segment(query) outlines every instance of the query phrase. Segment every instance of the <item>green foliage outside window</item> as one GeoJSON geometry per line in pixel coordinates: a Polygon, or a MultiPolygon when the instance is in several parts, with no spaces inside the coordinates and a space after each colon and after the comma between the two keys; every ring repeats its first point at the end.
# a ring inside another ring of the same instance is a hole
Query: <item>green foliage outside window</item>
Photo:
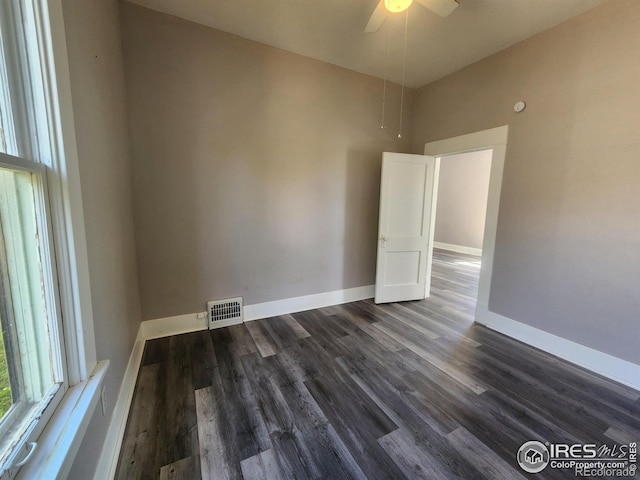
{"type": "Polygon", "coordinates": [[[0,335],[0,419],[4,414],[12,405],[12,399],[8,372],[2,335],[0,335]]]}

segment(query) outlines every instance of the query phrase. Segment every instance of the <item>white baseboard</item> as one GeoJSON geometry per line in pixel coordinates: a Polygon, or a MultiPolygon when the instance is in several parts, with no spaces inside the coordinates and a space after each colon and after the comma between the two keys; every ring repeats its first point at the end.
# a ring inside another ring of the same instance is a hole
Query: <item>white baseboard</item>
{"type": "Polygon", "coordinates": [[[635,364],[557,336],[547,332],[489,311],[487,307],[479,304],[476,313],[476,322],[484,325],[496,331],[594,372],[619,383],[640,391],[640,365],[635,364]]]}
{"type": "MultiPolygon", "coordinates": [[[[335,305],[367,299],[374,297],[375,285],[364,286],[297,297],[249,305],[243,307],[244,321],[250,321],[335,305]]],[[[148,320],[141,323],[139,337],[146,340],[203,330],[208,328],[207,318],[198,318],[199,313],[192,313],[177,316],[148,320]]]]}
{"type": "Polygon", "coordinates": [[[130,356],[111,419],[105,440],[94,476],[94,480],[114,479],[119,455],[123,439],[129,412],[133,396],[138,373],[142,359],[145,340],[141,338],[142,326],[138,330],[138,335],[130,356]]]}
{"type": "MultiPolygon", "coordinates": [[[[206,318],[198,318],[199,312],[141,322],[136,340],[125,373],[93,480],[113,479],[115,474],[136,382],[142,359],[144,345],[147,340],[208,329],[206,318]]],[[[244,306],[245,321],[254,320],[366,299],[374,297],[374,285],[360,287],[286,299],[244,306]]]]}
{"type": "Polygon", "coordinates": [[[140,327],[140,337],[146,340],[187,333],[207,329],[208,327],[206,317],[198,318],[198,313],[188,314],[151,320],[143,321],[140,327]]]}
{"type": "Polygon", "coordinates": [[[440,242],[434,242],[434,248],[440,249],[466,254],[477,256],[482,256],[482,249],[471,247],[440,242]]]}
{"type": "Polygon", "coordinates": [[[281,315],[309,310],[367,299],[373,297],[375,289],[374,285],[365,286],[316,294],[250,305],[244,306],[244,317],[245,321],[249,321],[281,315]]]}

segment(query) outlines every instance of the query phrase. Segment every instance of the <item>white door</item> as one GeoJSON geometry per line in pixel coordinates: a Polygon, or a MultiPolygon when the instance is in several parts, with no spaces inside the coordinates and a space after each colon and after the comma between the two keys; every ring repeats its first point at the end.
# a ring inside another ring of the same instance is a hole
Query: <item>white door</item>
{"type": "Polygon", "coordinates": [[[382,303],[422,299],[429,296],[433,245],[433,233],[435,221],[435,201],[437,194],[438,161],[435,157],[384,152],[383,156],[380,200],[375,302],[382,303]]]}

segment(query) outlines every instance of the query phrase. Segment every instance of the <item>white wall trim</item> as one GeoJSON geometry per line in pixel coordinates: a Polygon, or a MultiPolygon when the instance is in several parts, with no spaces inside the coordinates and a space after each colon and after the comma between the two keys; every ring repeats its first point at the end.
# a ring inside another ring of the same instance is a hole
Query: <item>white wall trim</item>
{"type": "Polygon", "coordinates": [[[53,227],[57,237],[56,247],[59,251],[58,272],[67,288],[61,290],[63,314],[67,317],[64,333],[67,346],[69,377],[70,385],[87,379],[97,363],[97,355],[90,281],[90,277],[77,145],[65,27],[61,0],[49,0],[40,11],[40,25],[46,38],[46,68],[52,127],[51,142],[53,163],[48,180],[50,191],[58,198],[53,227]]]}
{"type": "Polygon", "coordinates": [[[113,479],[115,476],[119,454],[124,437],[125,429],[137,379],[138,373],[141,363],[145,340],[141,337],[142,325],[141,325],[138,332],[138,336],[131,353],[112,415],[100,456],[94,476],[94,480],[113,479]]]}
{"type": "Polygon", "coordinates": [[[308,310],[373,298],[375,287],[373,284],[368,286],[358,287],[342,290],[333,291],[263,303],[244,306],[244,315],[245,321],[249,321],[308,310]]]}
{"type": "MultiPolygon", "coordinates": [[[[244,306],[244,321],[250,321],[319,308],[367,299],[374,296],[374,285],[358,287],[290,298],[244,306]]],[[[208,329],[207,317],[199,318],[200,312],[181,315],[144,321],[142,321],[138,335],[139,339],[146,340],[208,329]]]]}
{"type": "Polygon", "coordinates": [[[442,242],[434,242],[434,248],[466,254],[477,256],[482,256],[482,249],[453,244],[446,243],[442,242]]]}
{"type": "Polygon", "coordinates": [[[496,145],[507,145],[508,127],[507,125],[486,130],[435,141],[425,144],[425,155],[437,156],[463,153],[473,151],[486,149],[496,145]]]}
{"type": "Polygon", "coordinates": [[[140,327],[140,336],[145,340],[175,335],[197,331],[204,330],[208,328],[206,317],[198,318],[198,313],[188,314],[151,320],[143,321],[140,327]]]}
{"type": "Polygon", "coordinates": [[[38,444],[30,461],[17,472],[16,480],[27,479],[51,479],[59,480],[66,479],[72,466],[100,399],[100,394],[109,366],[109,361],[105,360],[97,363],[87,380],[70,387],[57,408],[56,413],[51,419],[37,440],[38,444]]]}
{"type": "MultiPolygon", "coordinates": [[[[127,366],[95,473],[94,480],[114,479],[117,464],[138,374],[146,340],[208,329],[207,318],[198,318],[199,312],[141,322],[136,340],[127,366]]],[[[245,306],[244,311],[245,322],[264,318],[372,298],[374,294],[374,285],[322,293],[245,306]]]]}
{"type": "Polygon", "coordinates": [[[498,214],[508,135],[508,125],[491,129],[441,140],[425,144],[425,155],[431,155],[439,157],[473,151],[489,149],[493,150],[492,158],[483,243],[481,266],[478,291],[477,305],[488,305],[490,292],[497,227],[498,214]]]}
{"type": "Polygon", "coordinates": [[[588,347],[489,311],[486,305],[479,305],[476,314],[476,322],[484,325],[491,329],[539,349],[631,388],[640,391],[640,365],[635,364],[588,347]]]}

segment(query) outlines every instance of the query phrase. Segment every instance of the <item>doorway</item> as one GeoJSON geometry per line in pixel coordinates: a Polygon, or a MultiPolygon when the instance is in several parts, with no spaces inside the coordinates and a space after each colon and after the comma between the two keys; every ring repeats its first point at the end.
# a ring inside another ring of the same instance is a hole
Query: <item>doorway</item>
{"type": "Polygon", "coordinates": [[[434,212],[435,218],[431,278],[430,284],[434,288],[426,296],[437,295],[446,300],[454,302],[464,319],[473,321],[477,302],[478,285],[485,225],[489,184],[493,150],[487,149],[438,157],[439,165],[439,173],[437,181],[437,197],[434,202],[434,212]]]}
{"type": "Polygon", "coordinates": [[[475,321],[484,324],[487,318],[494,256],[499,204],[508,134],[508,125],[491,129],[429,143],[425,145],[424,154],[437,157],[441,163],[443,157],[477,151],[492,150],[492,154],[486,208],[485,223],[482,244],[481,265],[476,306],[475,321]]]}

